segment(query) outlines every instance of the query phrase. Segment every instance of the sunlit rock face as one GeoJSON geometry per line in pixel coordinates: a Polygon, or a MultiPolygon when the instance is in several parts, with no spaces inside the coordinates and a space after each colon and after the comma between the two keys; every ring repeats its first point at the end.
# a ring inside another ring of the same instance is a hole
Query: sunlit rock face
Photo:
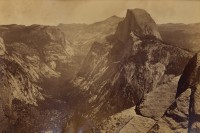
{"type": "Polygon", "coordinates": [[[157,121],[148,133],[154,133],[167,132],[165,133],[172,132],[182,132],[187,133],[185,132],[193,133],[197,133],[200,131],[199,122],[200,121],[199,116],[199,102],[200,104],[199,95],[199,74],[200,76],[199,69],[199,53],[197,53],[190,59],[183,72],[178,83],[178,85],[176,95],[176,99],[166,111],[162,118],[157,121]]]}
{"type": "MultiPolygon", "coordinates": [[[[35,84],[34,83],[34,77],[32,77],[27,69],[23,68],[28,66],[22,66],[24,65],[20,63],[22,62],[15,62],[17,61],[13,59],[15,58],[4,57],[6,58],[1,58],[1,80],[2,86],[1,91],[5,92],[10,90],[10,94],[5,94],[2,96],[7,96],[11,95],[11,101],[9,100],[10,103],[12,100],[13,99],[18,99],[26,103],[37,105],[37,99],[43,99],[43,97],[41,93],[39,92],[41,89],[42,88],[35,84]]],[[[8,105],[10,105],[9,103],[8,105]]]]}
{"type": "Polygon", "coordinates": [[[65,35],[65,37],[69,43],[69,45],[71,48],[73,52],[71,65],[65,67],[68,67],[69,71],[73,73],[75,75],[81,68],[81,66],[91,47],[94,42],[99,42],[104,41],[105,37],[110,35],[114,34],[118,25],[118,23],[122,21],[124,19],[117,16],[112,16],[102,21],[97,22],[90,24],[60,24],[57,26],[65,35]]]}
{"type": "Polygon", "coordinates": [[[89,51],[93,43],[93,42],[98,41],[99,43],[102,39],[103,41],[105,37],[114,33],[115,33],[117,27],[119,22],[120,22],[124,19],[117,16],[112,16],[102,21],[91,24],[59,24],[58,27],[65,35],[67,39],[70,43],[70,45],[74,51],[74,60],[78,60],[75,58],[79,57],[77,58],[82,61],[89,51]]]}
{"type": "Polygon", "coordinates": [[[83,64],[82,67],[73,82],[76,87],[78,86],[88,99],[86,100],[91,108],[88,115],[102,118],[115,113],[132,106],[137,105],[137,112],[144,116],[159,119],[164,114],[166,109],[168,108],[175,97],[176,90],[179,77],[192,54],[179,48],[164,44],[162,41],[154,21],[146,11],[138,9],[128,10],[126,17],[118,26],[116,33],[110,36],[106,37],[104,41],[94,43],[83,64]],[[165,92],[166,96],[163,96],[165,92]]]}
{"type": "Polygon", "coordinates": [[[118,27],[117,30],[116,34],[119,40],[123,42],[123,43],[127,43],[127,42],[130,38],[130,33],[132,33],[136,35],[137,37],[144,38],[148,36],[152,36],[158,39],[161,39],[160,32],[159,34],[157,26],[155,22],[151,17],[145,10],[141,9],[128,9],[127,12],[125,19],[121,22],[120,22],[118,27]]]}
{"type": "Polygon", "coordinates": [[[64,35],[58,28],[49,26],[34,25],[28,26],[8,25],[6,26],[2,26],[5,30],[1,31],[2,37],[8,54],[5,58],[11,62],[15,62],[21,66],[24,71],[28,73],[28,75],[32,78],[34,82],[40,82],[42,78],[43,79],[53,78],[57,78],[61,77],[61,74],[60,74],[63,69],[61,69],[60,65],[66,66],[71,60],[71,55],[74,54],[70,52],[69,47],[64,35]]]}
{"type": "Polygon", "coordinates": [[[148,133],[176,133],[180,132],[183,133],[187,133],[188,129],[188,122],[190,98],[191,90],[189,89],[183,93],[172,102],[171,101],[171,105],[166,110],[164,114],[161,119],[157,120],[157,122],[149,129],[148,133]]]}
{"type": "Polygon", "coordinates": [[[74,54],[64,34],[59,28],[51,26],[33,25],[29,26],[11,25],[0,26],[5,30],[1,30],[1,35],[7,48],[7,51],[9,55],[15,57],[13,58],[17,58],[22,62],[27,63],[29,67],[25,69],[31,69],[30,72],[33,75],[34,72],[35,79],[42,78],[42,79],[47,78],[47,79],[52,78],[60,78],[65,77],[65,80],[69,80],[68,79],[73,77],[75,72],[71,72],[72,65],[71,64],[72,61],[71,58],[74,54]]]}
{"type": "Polygon", "coordinates": [[[23,43],[27,45],[32,48],[36,49],[39,53],[42,58],[47,62],[53,60],[64,60],[68,59],[71,53],[67,50],[68,46],[66,45],[68,45],[64,35],[58,28],[49,26],[33,25],[29,26],[21,26],[15,27],[7,26],[9,27],[8,31],[3,34],[3,38],[5,43],[7,44],[18,43],[23,43]]]}
{"type": "MultiPolygon", "coordinates": [[[[179,82],[183,81],[184,77],[188,77],[188,75],[180,77],[186,64],[193,54],[180,48],[165,44],[159,34],[156,23],[146,11],[141,9],[127,10],[127,14],[124,19],[114,16],[103,21],[89,25],[59,25],[58,27],[35,25],[29,26],[9,25],[0,26],[0,68],[0,132],[5,131],[10,133],[33,132],[61,132],[61,130],[68,132],[90,132],[92,126],[96,126],[96,122],[102,122],[92,131],[97,132],[143,133],[146,132],[183,132],[187,131],[188,124],[190,89],[179,95],[175,101],[176,90],[179,82]],[[66,80],[73,79],[72,86],[66,80]],[[82,65],[78,73],[76,73],[80,64],[82,65]],[[67,124],[63,129],[63,123],[67,124]],[[103,118],[109,118],[102,121],[103,118]],[[7,130],[3,130],[8,126],[7,130]]],[[[193,99],[198,99],[198,86],[195,86],[196,90],[192,93],[193,99]]],[[[199,109],[197,103],[193,108],[198,115],[199,109]]],[[[194,79],[198,72],[194,72],[189,79],[194,79]]],[[[198,127],[198,123],[195,121],[191,128],[198,127]]],[[[189,80],[183,83],[190,84],[189,80]]]]}
{"type": "MultiPolygon", "coordinates": [[[[69,49],[69,47],[64,35],[58,28],[49,26],[31,25],[33,26],[6,25],[8,26],[0,26],[5,28],[0,31],[2,39],[0,39],[0,112],[2,112],[0,117],[1,121],[0,126],[1,132],[5,131],[10,132],[26,132],[30,129],[36,128],[40,128],[42,127],[33,126],[30,120],[34,120],[41,115],[37,113],[41,107],[37,107],[39,103],[47,99],[47,95],[53,97],[60,95],[60,93],[56,93],[62,84],[66,83],[67,78],[72,76],[68,74],[68,69],[63,67],[70,65],[71,60],[71,56],[73,53],[69,49]],[[29,111],[35,109],[36,114],[32,115],[29,111]],[[12,102],[17,100],[17,101],[21,101],[19,105],[12,102]],[[24,126],[19,124],[24,123],[24,126]],[[32,107],[28,109],[26,107],[32,107]],[[64,76],[68,75],[68,77],[64,76]],[[58,82],[60,85],[59,87],[58,82]]],[[[54,112],[51,114],[55,114],[59,112],[54,112]]]]}
{"type": "Polygon", "coordinates": [[[133,107],[128,109],[127,109],[120,112],[111,116],[104,120],[96,127],[92,129],[93,133],[98,133],[98,132],[102,133],[106,132],[115,133],[133,133],[131,132],[138,133],[144,133],[148,132],[148,131],[156,122],[156,121],[150,118],[140,116],[139,114],[138,116],[134,110],[135,108],[133,107]]]}
{"type": "MultiPolygon", "coordinates": [[[[74,52],[69,43],[70,43],[64,34],[59,28],[52,26],[33,25],[29,26],[13,25],[4,25],[0,27],[0,35],[2,39],[0,41],[0,81],[0,104],[1,120],[0,129],[4,132],[14,133],[28,132],[31,128],[31,132],[43,130],[53,129],[61,131],[65,120],[60,120],[59,117],[63,117],[70,113],[63,110],[69,107],[67,103],[57,100],[53,100],[57,98],[62,99],[68,99],[65,97],[68,87],[67,80],[70,80],[75,74],[74,67],[78,64],[73,64],[72,60],[72,56],[74,56],[74,52]],[[49,123],[50,119],[57,124],[49,123]],[[46,108],[46,110],[41,111],[41,108],[46,108]],[[18,101],[17,104],[12,101],[18,101]],[[46,106],[42,107],[44,103],[46,106]],[[35,121],[37,121],[35,126],[35,121]]],[[[70,100],[70,104],[74,103],[70,100]]]]}
{"type": "MultiPolygon", "coordinates": [[[[34,75],[28,71],[27,66],[29,65],[23,63],[20,59],[15,56],[9,56],[6,54],[0,56],[0,110],[1,114],[0,119],[1,119],[0,128],[0,132],[1,132],[9,126],[10,120],[15,120],[16,118],[13,113],[12,110],[12,103],[13,99],[17,99],[27,104],[31,104],[37,106],[37,100],[43,100],[44,98],[42,94],[41,95],[42,88],[37,85],[34,83],[35,79],[34,75]]],[[[6,50],[4,46],[3,51],[7,53],[7,48],[6,50]]],[[[5,46],[2,40],[1,44],[5,46]]]]}

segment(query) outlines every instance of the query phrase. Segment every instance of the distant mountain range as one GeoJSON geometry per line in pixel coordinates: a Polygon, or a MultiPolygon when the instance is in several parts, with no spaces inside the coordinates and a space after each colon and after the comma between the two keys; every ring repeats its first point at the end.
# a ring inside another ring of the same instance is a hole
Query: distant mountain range
{"type": "Polygon", "coordinates": [[[178,46],[179,47],[190,51],[197,52],[200,50],[199,46],[200,38],[200,23],[190,24],[174,24],[170,23],[168,24],[164,24],[158,25],[159,29],[159,31],[163,39],[163,40],[172,45],[178,46]]]}
{"type": "Polygon", "coordinates": [[[199,132],[199,111],[197,105],[199,105],[199,74],[199,54],[195,54],[200,50],[200,23],[192,24],[161,24],[157,25],[150,15],[144,9],[128,9],[125,18],[113,16],[103,21],[90,24],[60,24],[56,26],[33,25],[29,26],[17,25],[0,25],[0,132],[5,133],[35,133],[39,132],[50,133],[71,133],[75,132],[112,133],[173,133],[181,132],[185,133],[189,130],[199,132]]]}

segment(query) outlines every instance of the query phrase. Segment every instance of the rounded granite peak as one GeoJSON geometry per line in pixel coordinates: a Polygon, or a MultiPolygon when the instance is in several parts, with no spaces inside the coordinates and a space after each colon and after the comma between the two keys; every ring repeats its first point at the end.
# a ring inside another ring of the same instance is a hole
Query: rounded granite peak
{"type": "Polygon", "coordinates": [[[152,18],[149,13],[147,13],[144,9],[140,9],[136,8],[138,9],[128,9],[127,12],[125,19],[120,23],[119,24],[117,29],[116,34],[119,40],[123,42],[123,43],[127,43],[131,36],[130,35],[130,34],[134,34],[136,36],[140,38],[144,38],[148,36],[149,37],[153,37],[161,40],[161,37],[156,24],[154,20],[152,18]]]}

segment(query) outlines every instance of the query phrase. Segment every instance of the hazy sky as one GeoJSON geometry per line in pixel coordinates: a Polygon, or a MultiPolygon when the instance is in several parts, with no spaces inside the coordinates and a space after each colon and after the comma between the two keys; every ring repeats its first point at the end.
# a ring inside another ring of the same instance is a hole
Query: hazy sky
{"type": "Polygon", "coordinates": [[[148,11],[157,23],[170,23],[168,22],[177,23],[191,23],[200,22],[200,1],[182,0],[177,1],[173,0],[113,0],[0,0],[0,24],[14,24],[12,23],[29,25],[31,24],[35,24],[56,25],[60,23],[91,23],[103,20],[113,15],[124,17],[127,9],[142,8],[148,11]]]}

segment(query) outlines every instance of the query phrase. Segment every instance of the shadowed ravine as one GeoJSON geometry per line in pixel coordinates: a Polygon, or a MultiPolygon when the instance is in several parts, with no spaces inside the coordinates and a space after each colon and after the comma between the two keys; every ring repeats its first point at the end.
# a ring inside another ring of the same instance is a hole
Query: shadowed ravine
{"type": "Polygon", "coordinates": [[[157,25],[149,13],[142,9],[128,9],[125,18],[113,16],[103,21],[90,24],[60,24],[56,26],[30,25],[32,26],[15,25],[17,24],[0,26],[0,133],[111,133],[186,133],[192,131],[199,132],[199,118],[193,120],[194,116],[199,116],[199,96],[199,88],[198,84],[199,78],[199,55],[196,54],[198,41],[199,33],[197,34],[198,24],[181,26],[178,24],[169,24],[157,25]],[[183,37],[185,41],[179,41],[183,37]],[[192,42],[190,47],[188,42],[192,42]],[[195,33],[195,37],[191,37],[195,33]],[[180,47],[180,42],[183,43],[180,47]]]}

